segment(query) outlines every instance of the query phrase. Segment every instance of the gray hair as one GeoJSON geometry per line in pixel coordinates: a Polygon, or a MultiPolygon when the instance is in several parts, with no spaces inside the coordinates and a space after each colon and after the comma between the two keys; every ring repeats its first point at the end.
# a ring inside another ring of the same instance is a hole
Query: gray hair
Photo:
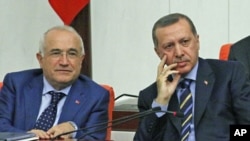
{"type": "Polygon", "coordinates": [[[152,32],[152,36],[155,48],[156,47],[158,46],[158,40],[156,36],[156,32],[155,34],[157,28],[159,28],[169,26],[176,23],[181,19],[185,19],[188,23],[190,26],[191,30],[194,35],[197,35],[197,32],[195,27],[191,19],[187,16],[183,14],[177,13],[174,13],[164,16],[157,21],[156,22],[153,27],[152,32]]]}
{"type": "Polygon", "coordinates": [[[68,31],[73,33],[79,38],[80,42],[80,46],[82,50],[82,55],[86,54],[85,53],[83,41],[81,37],[78,33],[73,27],[66,25],[58,25],[60,26],[56,26],[49,29],[44,33],[40,41],[39,48],[39,54],[40,52],[43,57],[45,50],[45,39],[48,33],[53,30],[63,30],[68,31]]]}

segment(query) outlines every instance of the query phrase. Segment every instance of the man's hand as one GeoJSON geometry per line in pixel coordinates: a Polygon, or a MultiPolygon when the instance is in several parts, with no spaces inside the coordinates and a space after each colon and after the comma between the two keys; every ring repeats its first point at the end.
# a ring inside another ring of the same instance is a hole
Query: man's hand
{"type": "Polygon", "coordinates": [[[33,129],[28,132],[36,134],[37,137],[38,135],[39,139],[50,139],[50,135],[46,132],[42,130],[37,129],[33,129]]]}
{"type": "Polygon", "coordinates": [[[174,70],[174,69],[177,65],[176,63],[174,64],[168,65],[170,66],[165,66],[166,59],[167,59],[166,55],[164,55],[159,65],[158,64],[157,81],[156,79],[158,94],[156,100],[156,102],[162,105],[164,105],[168,104],[170,99],[174,92],[177,86],[179,80],[181,76],[180,77],[179,71],[174,70]],[[171,82],[166,78],[170,75],[174,75],[173,79],[171,82]]]}
{"type": "MultiPolygon", "coordinates": [[[[75,130],[73,126],[68,122],[64,122],[64,123],[59,124],[51,128],[47,131],[47,135],[48,133],[50,136],[50,138],[53,138],[60,134],[67,132],[69,132],[75,130]]],[[[68,135],[61,136],[61,138],[72,138],[72,134],[66,134],[68,135]]]]}

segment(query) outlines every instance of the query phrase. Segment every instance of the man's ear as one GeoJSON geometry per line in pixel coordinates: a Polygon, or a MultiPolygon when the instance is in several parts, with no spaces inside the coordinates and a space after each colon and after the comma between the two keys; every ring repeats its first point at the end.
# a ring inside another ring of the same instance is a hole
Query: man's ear
{"type": "Polygon", "coordinates": [[[85,55],[82,55],[81,58],[82,61],[84,61],[85,55]]]}
{"type": "Polygon", "coordinates": [[[156,47],[154,47],[154,50],[157,55],[158,55],[158,52],[156,47]]]}
{"type": "Polygon", "coordinates": [[[158,57],[161,59],[161,55],[160,52],[157,47],[154,47],[154,50],[158,57]]]}
{"type": "Polygon", "coordinates": [[[38,53],[37,52],[36,57],[41,67],[42,64],[42,62],[43,56],[40,54],[42,53],[38,53]]]}

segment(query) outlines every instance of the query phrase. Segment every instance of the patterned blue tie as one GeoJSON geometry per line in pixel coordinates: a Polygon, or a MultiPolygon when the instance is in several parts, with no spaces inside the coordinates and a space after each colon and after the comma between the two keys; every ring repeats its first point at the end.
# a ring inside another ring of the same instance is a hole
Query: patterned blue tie
{"type": "Polygon", "coordinates": [[[184,116],[182,120],[181,138],[181,141],[186,141],[188,139],[190,132],[190,126],[192,119],[192,110],[193,106],[192,95],[190,89],[190,84],[192,80],[188,79],[184,79],[180,84],[180,88],[181,87],[183,91],[181,92],[180,99],[180,110],[183,114],[184,112],[184,116]]]}
{"type": "Polygon", "coordinates": [[[42,113],[36,123],[34,127],[36,129],[40,129],[46,131],[52,127],[55,121],[57,110],[57,106],[58,102],[66,95],[64,93],[51,91],[49,92],[48,92],[52,97],[50,104],[42,113]]]}

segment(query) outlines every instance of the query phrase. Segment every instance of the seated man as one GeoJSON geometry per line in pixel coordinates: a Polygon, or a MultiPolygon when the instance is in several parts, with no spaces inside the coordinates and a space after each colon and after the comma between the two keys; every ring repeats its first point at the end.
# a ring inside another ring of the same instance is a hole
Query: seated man
{"type": "MultiPolygon", "coordinates": [[[[44,35],[41,41],[39,51],[36,56],[39,62],[41,69],[34,69],[17,72],[9,73],[5,76],[3,86],[0,95],[0,132],[30,132],[34,133],[42,139],[50,139],[60,134],[75,130],[92,126],[98,123],[107,122],[108,120],[108,112],[109,95],[108,91],[84,75],[80,74],[82,63],[85,55],[83,42],[80,36],[72,27],[66,26],[57,26],[48,30],[44,35]]],[[[87,133],[98,130],[101,127],[95,127],[88,130],[84,130],[62,136],[64,138],[68,138],[72,137],[77,139],[82,137],[87,140],[105,140],[106,130],[104,130],[87,135],[87,133]]]]}
{"type": "Polygon", "coordinates": [[[138,107],[141,113],[154,107],[159,107],[164,111],[177,111],[183,113],[185,117],[176,117],[175,115],[159,112],[143,117],[140,121],[139,126],[134,137],[134,141],[230,141],[230,125],[235,124],[250,124],[250,83],[244,72],[244,67],[238,61],[224,61],[213,59],[204,59],[199,56],[200,43],[199,36],[193,23],[190,18],[185,15],[178,13],[172,13],[161,18],[154,24],[152,32],[155,51],[161,61],[159,62],[156,80],[157,81],[140,91],[138,102],[138,107]]]}
{"type": "Polygon", "coordinates": [[[242,39],[235,43],[231,46],[228,58],[228,60],[233,60],[241,62],[245,68],[247,74],[250,79],[250,36],[249,36],[247,37],[246,37],[242,39]]]}

